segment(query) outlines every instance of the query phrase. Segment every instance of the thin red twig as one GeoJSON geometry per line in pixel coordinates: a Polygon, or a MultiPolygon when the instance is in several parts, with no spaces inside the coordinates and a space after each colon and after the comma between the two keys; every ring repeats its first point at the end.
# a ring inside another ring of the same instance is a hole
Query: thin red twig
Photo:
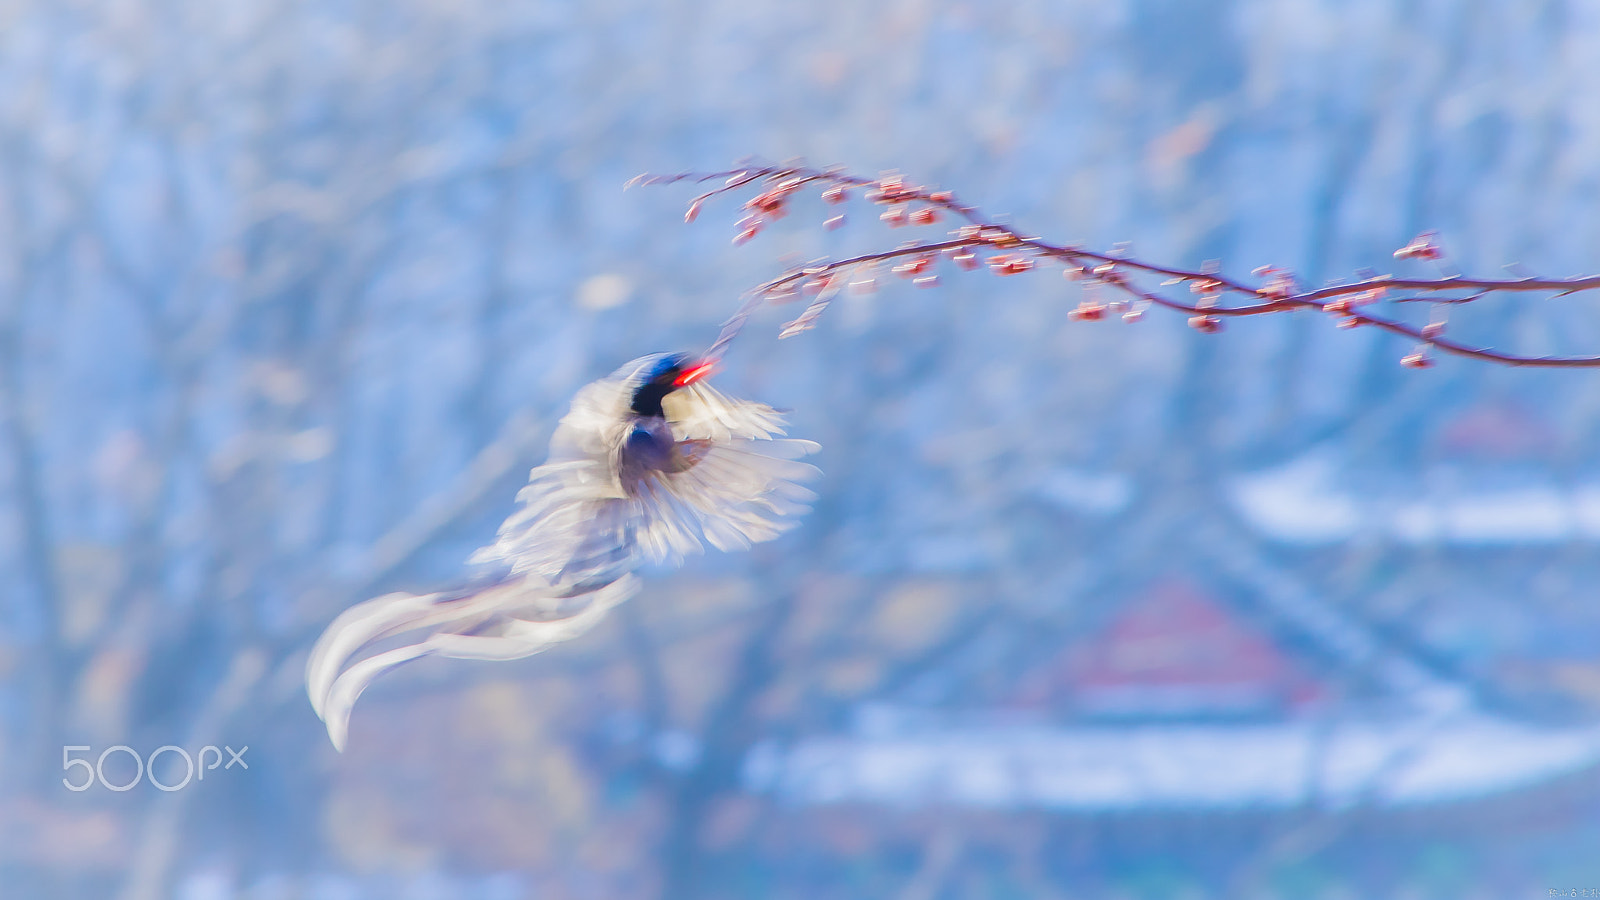
{"type": "MultiPolygon", "coordinates": [[[[1600,289],[1600,275],[1566,279],[1523,277],[1497,280],[1448,276],[1432,279],[1373,275],[1348,283],[1304,290],[1287,271],[1266,267],[1255,271],[1264,282],[1256,287],[1216,272],[1160,266],[1121,255],[1052,243],[987,218],[977,208],[958,201],[951,192],[915,185],[894,174],[872,179],[837,170],[795,165],[760,165],[719,172],[640,176],[630,184],[723,183],[694,197],[685,218],[692,222],[708,200],[759,186],[760,191],[746,202],[735,243],[744,243],[787,212],[789,201],[803,189],[821,187],[823,200],[836,204],[848,201],[852,191],[862,192],[867,200],[886,209],[880,217],[892,225],[931,225],[952,216],[961,223],[943,239],[909,242],[892,249],[794,268],[752,289],[706,354],[719,359],[759,306],[811,294],[814,298],[801,315],[784,326],[784,338],[811,327],[853,274],[869,287],[883,264],[898,263],[891,271],[925,286],[937,285],[936,262],[948,258],[964,269],[986,268],[1000,275],[1019,274],[1046,260],[1064,267],[1069,277],[1118,291],[1124,299],[1109,305],[1087,298],[1070,314],[1075,318],[1095,321],[1110,311],[1137,320],[1145,307],[1157,306],[1188,314],[1191,326],[1206,333],[1218,331],[1224,319],[1303,309],[1333,314],[1342,328],[1369,326],[1417,341],[1417,348],[1401,362],[1418,369],[1431,365],[1429,349],[1505,365],[1553,368],[1600,367],[1600,356],[1571,357],[1529,356],[1464,344],[1444,336],[1445,323],[1439,319],[1421,327],[1373,312],[1384,304],[1436,304],[1446,308],[1468,304],[1493,294],[1547,292],[1557,297],[1600,289]],[[1178,299],[1136,282],[1135,278],[1164,278],[1161,287],[1187,283],[1195,300],[1178,299]]],[[[1423,234],[1395,253],[1396,258],[1440,260],[1443,255],[1432,234],[1423,234]]],[[[828,222],[830,228],[843,221],[838,215],[828,222]]]]}

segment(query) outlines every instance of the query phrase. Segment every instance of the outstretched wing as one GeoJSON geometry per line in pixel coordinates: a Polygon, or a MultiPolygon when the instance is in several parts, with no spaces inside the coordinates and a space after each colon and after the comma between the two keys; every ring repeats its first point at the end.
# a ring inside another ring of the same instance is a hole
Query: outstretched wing
{"type": "Polygon", "coordinates": [[[656,472],[624,487],[639,553],[655,563],[676,563],[687,555],[701,551],[705,542],[720,550],[736,550],[774,538],[795,525],[816,495],[802,484],[820,474],[817,468],[799,460],[820,448],[815,442],[773,437],[784,433],[784,415],[764,404],[731,398],[701,382],[669,395],[663,404],[686,467],[676,471],[656,472]]]}
{"type": "Polygon", "coordinates": [[[731,551],[772,539],[793,526],[816,496],[801,484],[818,476],[818,469],[798,460],[820,449],[815,442],[774,437],[784,433],[784,415],[767,405],[729,397],[701,382],[669,394],[663,403],[684,467],[675,471],[656,470],[622,481],[617,460],[628,431],[624,390],[608,379],[581,390],[552,440],[552,461],[534,469],[518,498],[522,506],[503,524],[496,541],[473,555],[472,562],[503,566],[514,575],[543,578],[550,585],[604,582],[647,561],[671,565],[710,546],[731,551]]]}
{"type": "Polygon", "coordinates": [[[731,398],[702,381],[697,382],[668,395],[662,402],[674,432],[679,440],[703,439],[718,442],[739,438],[748,439],[764,439],[784,434],[784,414],[762,403],[731,398]]]}
{"type": "Polygon", "coordinates": [[[798,459],[820,449],[815,442],[785,439],[752,440],[738,439],[703,444],[694,448],[699,460],[681,472],[657,473],[638,482],[630,502],[632,517],[637,524],[635,538],[641,554],[656,563],[674,563],[702,549],[702,541],[722,551],[735,550],[774,538],[795,525],[816,495],[801,483],[818,476],[819,469],[798,459]]]}

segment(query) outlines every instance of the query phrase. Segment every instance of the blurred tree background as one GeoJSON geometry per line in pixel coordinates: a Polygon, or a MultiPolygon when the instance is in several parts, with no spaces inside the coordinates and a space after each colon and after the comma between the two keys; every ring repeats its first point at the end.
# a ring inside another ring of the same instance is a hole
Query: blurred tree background
{"type": "MultiPolygon", "coordinates": [[[[1587,372],[1524,372],[1447,359],[1425,374],[1400,369],[1403,343],[1294,315],[1242,322],[1210,338],[1158,314],[1135,326],[1067,322],[1077,289],[1046,273],[844,298],[815,332],[777,344],[771,314],[734,345],[721,386],[793,410],[793,434],[823,443],[821,501],[799,530],[772,544],[651,575],[644,593],[586,638],[514,664],[426,660],[379,683],[356,709],[349,753],[334,753],[302,692],[305,652],[339,609],[379,592],[443,585],[493,532],[575,388],[641,353],[696,348],[775,263],[888,243],[871,214],[835,233],[802,221],[733,250],[730,204],[685,227],[678,189],[621,190],[638,172],[719,167],[748,154],[905,171],[1042,233],[1178,264],[1287,265],[1309,284],[1379,265],[1422,228],[1436,228],[1463,269],[1490,276],[1510,262],[1550,276],[1600,270],[1600,14],[1584,2],[1313,0],[809,3],[423,0],[13,0],[0,4],[0,646],[0,885],[15,898],[1097,897],[1503,897],[1599,887],[1600,608],[1589,602],[1600,579],[1600,384],[1587,372]],[[1576,749],[1565,766],[1413,803],[1382,790],[1183,805],[1110,792],[1099,806],[1012,793],[818,791],[776,774],[808,740],[1003,733],[1003,728],[1240,728],[1425,709],[1428,690],[1576,749]],[[1173,709],[1087,707],[1086,662],[1123,610],[1191,595],[1279,659],[1251,684],[1312,686],[1241,716],[1201,688],[1173,709]],[[248,763],[174,792],[62,788],[61,747],[249,745],[248,763]]],[[[1600,350],[1600,315],[1578,298],[1472,308],[1452,332],[1528,352],[1600,350]]]]}

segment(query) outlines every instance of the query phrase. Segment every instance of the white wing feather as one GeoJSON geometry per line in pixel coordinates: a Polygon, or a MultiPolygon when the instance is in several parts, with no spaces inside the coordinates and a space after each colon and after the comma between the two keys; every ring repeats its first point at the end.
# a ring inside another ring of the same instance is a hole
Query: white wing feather
{"type": "MultiPolygon", "coordinates": [[[[601,578],[613,568],[631,570],[641,563],[674,564],[710,545],[720,550],[734,550],[772,539],[795,525],[795,518],[808,510],[816,495],[800,484],[821,474],[815,467],[797,460],[820,449],[815,442],[773,437],[784,434],[784,415],[766,404],[730,398],[701,381],[668,395],[662,403],[674,436],[698,462],[679,472],[656,472],[624,485],[616,458],[631,425],[626,414],[630,387],[626,378],[616,375],[582,388],[551,440],[551,461],[534,469],[519,498],[523,505],[503,524],[496,542],[474,554],[473,562],[492,564],[500,560],[518,574],[537,574],[557,582],[601,578]]],[[[632,373],[637,364],[618,371],[632,373]]]]}

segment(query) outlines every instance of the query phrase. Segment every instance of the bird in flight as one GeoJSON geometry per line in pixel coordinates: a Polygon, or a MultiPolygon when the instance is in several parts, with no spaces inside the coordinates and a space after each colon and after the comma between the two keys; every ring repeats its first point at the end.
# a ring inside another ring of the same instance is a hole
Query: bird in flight
{"type": "Polygon", "coordinates": [[[801,484],[819,473],[800,459],[819,449],[815,442],[783,438],[783,414],[765,404],[728,397],[704,382],[715,361],[682,354],[657,354],[639,358],[580,390],[552,436],[548,462],[534,468],[512,515],[501,525],[496,540],[469,557],[476,576],[461,588],[420,595],[393,593],[356,604],[336,618],[313,646],[306,672],[308,694],[336,749],[343,749],[355,700],[375,678],[402,663],[428,655],[504,661],[527,656],[582,634],[638,590],[637,569],[647,563],[673,565],[707,545],[727,552],[772,539],[794,525],[815,495],[801,484]],[[370,652],[375,644],[404,635],[407,642],[382,652],[370,652]]]}

